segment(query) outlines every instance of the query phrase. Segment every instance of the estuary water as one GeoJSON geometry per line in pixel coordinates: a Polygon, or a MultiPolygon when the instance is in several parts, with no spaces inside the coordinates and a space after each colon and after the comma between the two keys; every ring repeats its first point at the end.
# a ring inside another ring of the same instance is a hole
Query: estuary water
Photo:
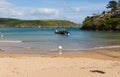
{"type": "MultiPolygon", "coordinates": [[[[56,34],[54,32],[56,28],[0,28],[0,43],[2,44],[6,44],[13,45],[13,43],[16,47],[31,48],[41,50],[54,50],[58,49],[59,46],[62,46],[63,48],[63,50],[83,50],[99,48],[115,48],[120,47],[120,33],[118,32],[104,32],[88,31],[84,31],[77,28],[67,28],[67,30],[71,33],[69,34],[71,35],[67,36],[56,34]]],[[[1,44],[0,46],[2,46],[1,44]]]]}

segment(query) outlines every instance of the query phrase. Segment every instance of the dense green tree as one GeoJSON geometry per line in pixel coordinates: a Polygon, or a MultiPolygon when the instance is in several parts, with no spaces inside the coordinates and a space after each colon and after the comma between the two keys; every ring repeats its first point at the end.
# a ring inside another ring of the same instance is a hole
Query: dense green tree
{"type": "Polygon", "coordinates": [[[111,1],[110,0],[107,6],[107,8],[111,8],[111,11],[114,12],[115,12],[115,11],[117,8],[118,3],[114,0],[111,1]]]}

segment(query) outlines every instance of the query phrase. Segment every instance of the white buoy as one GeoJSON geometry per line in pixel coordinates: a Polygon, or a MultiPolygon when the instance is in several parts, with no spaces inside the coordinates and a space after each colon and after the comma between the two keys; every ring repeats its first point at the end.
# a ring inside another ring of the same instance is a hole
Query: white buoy
{"type": "Polygon", "coordinates": [[[1,37],[3,37],[3,35],[0,36],[1,37]]]}
{"type": "Polygon", "coordinates": [[[61,46],[57,47],[59,48],[59,54],[63,54],[62,51],[63,47],[61,46]]]}

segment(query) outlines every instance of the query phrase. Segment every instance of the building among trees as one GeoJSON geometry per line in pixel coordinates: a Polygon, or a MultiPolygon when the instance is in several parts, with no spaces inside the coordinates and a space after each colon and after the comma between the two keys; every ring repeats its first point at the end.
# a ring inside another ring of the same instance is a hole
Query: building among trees
{"type": "Polygon", "coordinates": [[[120,17],[120,0],[118,0],[117,4],[117,8],[115,12],[115,16],[118,17],[120,17]]]}
{"type": "Polygon", "coordinates": [[[120,0],[118,0],[118,7],[120,7],[120,0]]]}

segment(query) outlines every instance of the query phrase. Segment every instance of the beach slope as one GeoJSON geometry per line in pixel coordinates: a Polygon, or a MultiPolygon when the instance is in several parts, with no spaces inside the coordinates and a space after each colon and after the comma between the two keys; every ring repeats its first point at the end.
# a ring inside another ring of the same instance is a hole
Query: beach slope
{"type": "Polygon", "coordinates": [[[31,56],[27,55],[21,56],[13,56],[9,55],[11,56],[6,55],[8,56],[1,56],[0,59],[0,77],[120,77],[120,62],[118,61],[103,60],[90,58],[76,57],[66,57],[46,56],[31,56]]]}

